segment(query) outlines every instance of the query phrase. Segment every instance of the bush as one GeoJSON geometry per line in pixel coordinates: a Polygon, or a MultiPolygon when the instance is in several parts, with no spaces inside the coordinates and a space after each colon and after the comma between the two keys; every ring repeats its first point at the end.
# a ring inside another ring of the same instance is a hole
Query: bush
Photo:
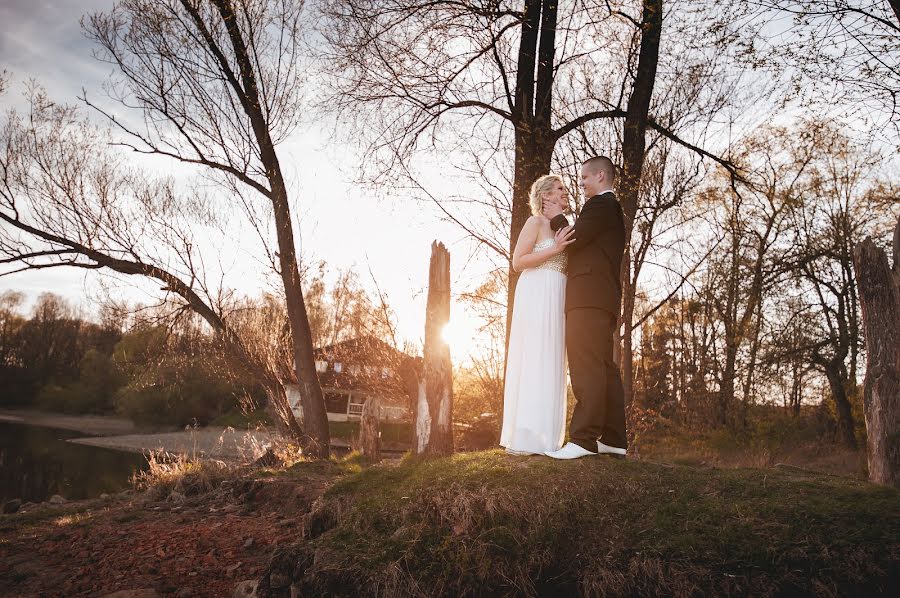
{"type": "Polygon", "coordinates": [[[120,390],[116,397],[116,403],[119,413],[140,424],[159,425],[176,425],[180,426],[192,424],[207,425],[222,413],[237,409],[236,389],[226,382],[219,380],[198,368],[188,368],[170,379],[145,386],[130,384],[120,390]]]}
{"type": "Polygon", "coordinates": [[[91,348],[85,354],[79,364],[79,379],[67,384],[49,384],[42,387],[36,398],[36,405],[42,409],[67,413],[75,413],[108,414],[114,411],[114,394],[123,382],[123,376],[109,356],[91,348]]]}

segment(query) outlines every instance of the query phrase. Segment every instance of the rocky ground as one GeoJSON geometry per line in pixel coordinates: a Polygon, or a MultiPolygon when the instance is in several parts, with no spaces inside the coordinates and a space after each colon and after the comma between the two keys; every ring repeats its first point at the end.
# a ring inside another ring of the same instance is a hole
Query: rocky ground
{"type": "Polygon", "coordinates": [[[242,581],[258,579],[275,547],[296,541],[302,532],[303,514],[337,475],[336,467],[329,464],[311,464],[300,471],[267,476],[265,469],[221,480],[212,490],[190,497],[190,488],[154,489],[145,492],[129,491],[101,499],[60,504],[23,505],[17,513],[0,516],[0,596],[164,596],[232,596],[242,581]]]}

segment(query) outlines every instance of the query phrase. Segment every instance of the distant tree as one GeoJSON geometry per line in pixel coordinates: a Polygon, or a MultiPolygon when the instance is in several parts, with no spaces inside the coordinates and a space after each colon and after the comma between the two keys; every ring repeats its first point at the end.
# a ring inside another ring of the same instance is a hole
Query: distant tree
{"type": "Polygon", "coordinates": [[[710,258],[707,296],[716,312],[722,331],[721,338],[723,354],[719,375],[719,392],[717,414],[720,424],[745,425],[758,360],[759,342],[764,311],[764,301],[779,282],[784,279],[783,240],[789,225],[789,210],[799,194],[804,175],[815,155],[814,147],[807,136],[783,128],[763,127],[743,144],[736,159],[743,167],[747,181],[735,184],[725,172],[704,195],[703,201],[709,202],[713,228],[723,231],[724,239],[720,248],[710,258]],[[776,161],[786,154],[791,156],[789,164],[781,164],[776,161]]]}
{"type": "Polygon", "coordinates": [[[354,338],[370,336],[386,342],[399,350],[393,321],[394,315],[386,297],[379,289],[377,298],[363,287],[358,275],[352,268],[337,271],[335,281],[329,285],[326,279],[327,271],[325,263],[321,261],[316,268],[311,268],[305,282],[306,289],[305,298],[308,310],[311,332],[314,346],[318,348],[354,338]]]}
{"type": "Polygon", "coordinates": [[[738,56],[750,65],[771,67],[777,71],[787,67],[794,96],[802,102],[826,109],[838,107],[874,127],[875,135],[882,126],[893,127],[893,137],[897,134],[900,108],[900,0],[752,0],[733,4],[736,14],[732,16],[742,25],[735,31],[746,40],[748,51],[738,56]]]}
{"type": "Polygon", "coordinates": [[[675,380],[674,355],[674,334],[676,330],[668,313],[664,312],[645,322],[642,327],[638,373],[636,377],[636,384],[639,389],[636,400],[641,407],[660,412],[664,409],[673,410],[675,400],[674,391],[675,380]]]}
{"type": "MultiPolygon", "coordinates": [[[[255,390],[253,373],[230,359],[228,354],[220,350],[215,339],[211,335],[204,333],[196,317],[183,319],[174,329],[158,326],[141,326],[127,333],[116,346],[111,359],[113,369],[121,379],[120,386],[115,388],[114,399],[117,412],[139,423],[155,425],[207,425],[215,418],[237,408],[239,398],[255,390]]],[[[89,384],[83,375],[82,381],[89,384]]]]}
{"type": "MultiPolygon", "coordinates": [[[[887,238],[894,217],[891,208],[884,209],[883,193],[891,193],[878,183],[880,156],[864,145],[851,141],[835,125],[827,123],[810,123],[811,141],[816,157],[804,186],[803,200],[792,209],[793,229],[796,235],[790,260],[796,282],[808,298],[808,307],[815,316],[815,332],[807,351],[812,364],[825,375],[834,401],[841,440],[848,448],[857,446],[850,398],[858,394],[858,370],[862,345],[860,311],[852,249],[868,234],[887,238]]],[[[893,212],[898,210],[894,199],[893,212]]]]}
{"type": "Polygon", "coordinates": [[[20,358],[28,367],[32,382],[36,387],[48,383],[61,384],[73,381],[78,375],[78,366],[83,355],[79,340],[83,323],[75,314],[72,308],[62,297],[49,293],[42,293],[38,298],[32,312],[32,317],[22,326],[21,335],[20,358]]]}
{"type": "Polygon", "coordinates": [[[7,390],[1,396],[5,403],[13,404],[24,400],[28,392],[21,352],[21,330],[25,322],[23,314],[19,311],[24,300],[24,294],[16,291],[4,291],[0,296],[0,386],[7,390]]]}

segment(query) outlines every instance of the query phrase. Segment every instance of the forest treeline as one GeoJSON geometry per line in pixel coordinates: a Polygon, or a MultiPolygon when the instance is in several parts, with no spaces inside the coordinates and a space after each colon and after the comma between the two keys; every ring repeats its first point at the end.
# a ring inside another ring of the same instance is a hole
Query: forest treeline
{"type": "MultiPolygon", "coordinates": [[[[199,318],[187,311],[173,318],[171,305],[147,307],[104,304],[98,314],[89,316],[64,298],[52,293],[41,294],[26,314],[24,293],[8,290],[0,296],[0,408],[34,408],[65,413],[122,415],[142,425],[163,426],[245,421],[240,416],[241,410],[250,414],[250,421],[268,419],[257,407],[266,399],[252,371],[222,350],[216,338],[199,318]]],[[[306,298],[316,347],[370,334],[389,342],[394,341],[393,314],[385,303],[377,303],[363,288],[354,270],[338,271],[332,281],[324,264],[305,270],[306,298]]],[[[279,301],[271,295],[247,300],[238,308],[247,329],[263,342],[269,342],[272,330],[263,324],[284,317],[279,301]]]]}
{"type": "MultiPolygon", "coordinates": [[[[811,119],[784,126],[763,125],[738,148],[734,160],[746,177],[738,181],[725,172],[702,174],[667,154],[664,144],[651,149],[632,246],[635,292],[634,323],[632,327],[633,369],[623,372],[629,400],[631,432],[637,436],[648,427],[671,425],[697,432],[723,430],[740,433],[777,414],[788,428],[805,411],[815,408],[821,437],[852,449],[865,445],[862,409],[862,380],[865,370],[865,351],[853,248],[870,235],[880,246],[889,246],[900,210],[896,188],[881,169],[884,161],[872,145],[853,141],[832,121],[811,119]]],[[[482,314],[494,340],[494,357],[482,359],[482,388],[494,393],[493,405],[502,403],[502,359],[503,309],[497,307],[506,290],[505,272],[499,268],[491,279],[463,297],[482,314]]]]}

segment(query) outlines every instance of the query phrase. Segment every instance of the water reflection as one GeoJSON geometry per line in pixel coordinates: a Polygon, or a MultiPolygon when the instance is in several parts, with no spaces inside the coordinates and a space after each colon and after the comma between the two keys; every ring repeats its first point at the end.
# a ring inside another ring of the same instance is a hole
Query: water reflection
{"type": "Polygon", "coordinates": [[[20,498],[24,501],[44,501],[55,493],[70,499],[93,498],[105,492],[115,492],[128,486],[128,479],[137,470],[147,470],[146,461],[142,455],[70,443],[64,439],[85,436],[76,432],[42,427],[0,422],[0,499],[20,498]]]}

